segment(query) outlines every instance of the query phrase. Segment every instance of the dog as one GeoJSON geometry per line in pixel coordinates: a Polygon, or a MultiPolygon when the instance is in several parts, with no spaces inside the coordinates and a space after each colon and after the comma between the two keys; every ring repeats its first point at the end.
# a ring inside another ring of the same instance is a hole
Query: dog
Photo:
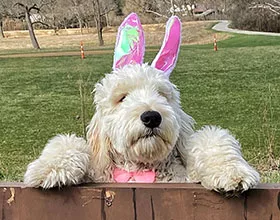
{"type": "Polygon", "coordinates": [[[194,119],[182,110],[180,103],[180,94],[175,85],[170,82],[169,77],[176,64],[181,40],[181,23],[177,16],[173,16],[167,21],[165,38],[161,48],[151,65],[143,63],[144,51],[144,33],[139,18],[135,13],[131,13],[123,22],[119,28],[115,49],[113,71],[105,76],[95,87],[94,103],[97,109],[87,129],[87,141],[75,135],[58,135],[49,141],[38,159],[30,163],[24,176],[24,181],[27,186],[47,188],[79,184],[85,182],[142,182],[146,183],[161,182],[186,183],[200,183],[207,189],[222,192],[242,192],[254,187],[258,184],[260,178],[258,172],[248,164],[242,156],[240,144],[229,131],[215,126],[205,126],[199,130],[194,130],[194,119]]]}

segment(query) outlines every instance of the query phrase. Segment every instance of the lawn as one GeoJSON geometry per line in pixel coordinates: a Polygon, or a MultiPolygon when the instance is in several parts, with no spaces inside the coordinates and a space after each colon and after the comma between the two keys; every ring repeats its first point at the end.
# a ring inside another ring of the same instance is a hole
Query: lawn
{"type": "MultiPolygon", "coordinates": [[[[190,46],[182,46],[177,66],[172,75],[170,80],[180,88],[183,109],[195,118],[197,128],[207,124],[220,126],[228,129],[238,138],[242,145],[244,155],[248,161],[263,173],[262,182],[280,182],[280,169],[279,165],[280,145],[280,37],[270,37],[234,35],[233,38],[218,42],[218,51],[214,53],[212,45],[190,46]]],[[[102,78],[103,74],[111,71],[112,54],[88,55],[84,61],[77,56],[22,58],[0,58],[0,111],[1,115],[0,134],[0,180],[11,181],[21,181],[27,164],[38,157],[48,139],[59,133],[76,133],[83,136],[83,116],[81,112],[81,103],[80,92],[81,84],[85,99],[85,121],[88,123],[94,111],[91,94],[95,83],[102,78]]],[[[156,52],[148,52],[145,60],[151,62],[156,52]]]]}

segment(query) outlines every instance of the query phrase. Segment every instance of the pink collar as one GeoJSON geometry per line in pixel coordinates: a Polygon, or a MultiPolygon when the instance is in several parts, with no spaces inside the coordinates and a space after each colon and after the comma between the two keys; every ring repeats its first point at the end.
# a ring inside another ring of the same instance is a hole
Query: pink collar
{"type": "Polygon", "coordinates": [[[116,168],[115,168],[113,172],[113,176],[114,180],[118,183],[134,183],[132,182],[139,183],[151,183],[155,182],[155,171],[148,170],[131,172],[126,171],[122,169],[116,168]]]}

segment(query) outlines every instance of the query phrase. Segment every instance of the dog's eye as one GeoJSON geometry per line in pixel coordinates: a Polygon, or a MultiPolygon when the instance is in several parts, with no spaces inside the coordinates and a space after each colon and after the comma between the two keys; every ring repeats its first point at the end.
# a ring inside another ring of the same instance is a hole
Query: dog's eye
{"type": "Polygon", "coordinates": [[[171,98],[168,96],[170,95],[163,92],[159,92],[159,95],[166,98],[167,99],[171,98]]]}
{"type": "Polygon", "coordinates": [[[123,95],[119,100],[119,102],[123,102],[126,97],[126,95],[123,95]]]}

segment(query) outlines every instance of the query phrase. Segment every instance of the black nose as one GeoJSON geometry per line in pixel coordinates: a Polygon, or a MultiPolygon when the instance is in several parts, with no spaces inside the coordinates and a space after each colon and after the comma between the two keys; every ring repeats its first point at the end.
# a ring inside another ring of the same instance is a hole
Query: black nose
{"type": "Polygon", "coordinates": [[[141,120],[146,127],[151,128],[155,128],[159,126],[162,120],[162,118],[159,112],[155,111],[147,111],[143,113],[140,117],[141,120]]]}

